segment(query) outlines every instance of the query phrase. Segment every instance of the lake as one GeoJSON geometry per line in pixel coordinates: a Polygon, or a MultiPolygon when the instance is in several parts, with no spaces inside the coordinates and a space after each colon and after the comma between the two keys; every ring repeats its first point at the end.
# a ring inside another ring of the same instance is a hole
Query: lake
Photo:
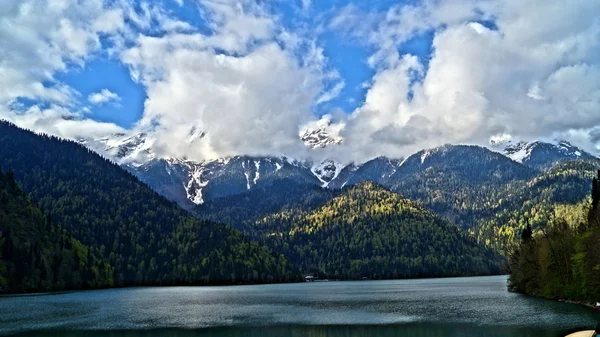
{"type": "Polygon", "coordinates": [[[126,336],[130,337],[253,336],[342,336],[347,337],[386,336],[563,336],[568,332],[584,328],[594,328],[600,320],[600,315],[593,310],[582,306],[539,299],[506,292],[506,276],[383,281],[334,282],[218,287],[131,288],[0,297],[0,335],[35,336],[126,336]]]}

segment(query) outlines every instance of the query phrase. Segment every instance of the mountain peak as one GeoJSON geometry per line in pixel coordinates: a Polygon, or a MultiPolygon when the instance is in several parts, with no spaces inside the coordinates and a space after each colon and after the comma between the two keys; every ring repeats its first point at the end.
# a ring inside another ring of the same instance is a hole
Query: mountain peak
{"type": "Polygon", "coordinates": [[[304,129],[300,133],[300,137],[304,144],[312,149],[323,148],[333,145],[338,145],[343,142],[343,138],[339,136],[340,129],[340,125],[334,124],[329,116],[324,116],[323,118],[317,121],[307,124],[304,129]]]}
{"type": "Polygon", "coordinates": [[[537,141],[527,142],[521,141],[516,143],[507,145],[502,151],[504,155],[517,162],[538,168],[547,168],[556,163],[571,160],[590,158],[596,157],[565,140],[560,140],[552,143],[535,140],[537,141]]]}

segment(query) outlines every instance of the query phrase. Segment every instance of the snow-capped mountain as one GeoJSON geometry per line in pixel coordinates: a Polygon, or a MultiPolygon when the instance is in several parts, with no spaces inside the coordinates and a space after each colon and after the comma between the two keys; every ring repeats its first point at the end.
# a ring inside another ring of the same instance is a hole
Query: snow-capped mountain
{"type": "Polygon", "coordinates": [[[331,160],[326,160],[318,164],[312,165],[311,172],[323,183],[322,187],[327,187],[329,183],[337,178],[341,171],[345,166],[338,162],[331,160]]]}
{"type": "MultiPolygon", "coordinates": [[[[207,201],[246,192],[258,186],[266,186],[278,179],[286,178],[298,183],[331,188],[340,188],[367,180],[390,186],[402,181],[406,176],[436,167],[461,165],[468,159],[470,167],[495,167],[505,165],[500,159],[507,157],[518,163],[537,170],[546,169],[559,162],[570,160],[590,158],[594,156],[567,142],[547,143],[538,141],[532,142],[499,142],[490,150],[479,147],[464,147],[449,145],[418,152],[404,159],[375,158],[364,163],[345,164],[331,160],[313,163],[286,157],[261,157],[239,156],[214,160],[196,161],[180,158],[160,158],[152,150],[155,139],[145,132],[131,135],[115,134],[97,139],[79,139],[80,143],[116,162],[161,194],[187,208],[192,208],[207,201]]],[[[306,145],[314,149],[341,143],[342,139],[331,133],[331,120],[324,119],[307,128],[301,135],[306,145]]],[[[202,141],[206,133],[193,126],[189,134],[189,142],[202,141]]],[[[502,173],[506,168],[496,170],[502,173]]]]}
{"type": "Polygon", "coordinates": [[[302,184],[320,185],[321,181],[312,173],[310,165],[284,157],[262,157],[236,156],[231,158],[199,162],[170,158],[153,160],[137,167],[125,166],[128,170],[159,193],[187,208],[204,203],[206,201],[242,193],[255,188],[269,183],[274,180],[286,178],[302,184]]]}
{"type": "Polygon", "coordinates": [[[331,188],[342,188],[346,186],[352,185],[365,180],[381,183],[384,179],[388,178],[395,173],[397,169],[401,166],[403,162],[402,160],[390,159],[386,157],[378,157],[361,164],[351,164],[344,167],[337,176],[335,180],[331,181],[327,186],[331,188]]]}
{"type": "Polygon", "coordinates": [[[318,121],[308,124],[299,134],[301,140],[309,147],[314,149],[319,148],[324,148],[333,145],[337,145],[343,143],[343,138],[339,136],[340,129],[340,125],[333,124],[330,118],[326,117],[318,121]]]}
{"type": "Polygon", "coordinates": [[[559,141],[555,143],[541,142],[542,141],[522,142],[523,141],[512,144],[508,144],[502,151],[503,154],[515,161],[531,167],[542,169],[550,167],[554,164],[565,161],[589,158],[594,158],[595,156],[565,141],[559,141]]]}
{"type": "Polygon", "coordinates": [[[141,133],[129,135],[118,133],[97,139],[78,139],[78,142],[106,157],[122,165],[139,166],[156,158],[156,156],[152,151],[154,140],[145,133],[141,133]]]}

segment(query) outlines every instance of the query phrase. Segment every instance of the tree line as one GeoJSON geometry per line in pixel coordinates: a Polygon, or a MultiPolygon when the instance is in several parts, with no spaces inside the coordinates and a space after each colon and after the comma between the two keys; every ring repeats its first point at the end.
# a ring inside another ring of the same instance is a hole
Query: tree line
{"type": "Polygon", "coordinates": [[[254,242],[246,235],[225,225],[197,219],[157,193],[115,164],[80,145],[71,141],[33,133],[19,128],[7,122],[0,122],[0,164],[3,168],[14,172],[14,178],[30,199],[51,218],[53,222],[86,247],[92,256],[96,256],[114,269],[112,282],[116,286],[153,285],[235,284],[242,283],[285,282],[299,279],[300,275],[284,256],[254,242]]]}
{"type": "Polygon", "coordinates": [[[510,273],[509,288],[515,291],[550,298],[566,299],[596,303],[600,298],[600,255],[598,251],[600,243],[600,169],[598,175],[592,181],[592,190],[591,197],[579,205],[566,208],[551,218],[546,225],[533,228],[530,223],[521,233],[521,240],[507,250],[508,259],[508,268],[510,273]]]}

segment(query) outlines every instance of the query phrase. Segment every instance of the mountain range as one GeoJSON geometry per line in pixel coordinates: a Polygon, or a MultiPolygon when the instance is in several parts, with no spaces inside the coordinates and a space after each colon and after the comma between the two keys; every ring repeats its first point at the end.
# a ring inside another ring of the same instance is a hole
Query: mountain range
{"type": "MultiPolygon", "coordinates": [[[[559,163],[579,159],[593,159],[597,157],[565,141],[550,143],[541,141],[497,143],[487,147],[448,145],[418,152],[405,158],[378,157],[363,163],[344,164],[338,161],[328,160],[317,162],[296,159],[284,156],[256,157],[242,155],[214,160],[196,161],[185,158],[160,157],[151,150],[155,140],[147,134],[142,133],[134,135],[118,134],[97,139],[78,139],[80,143],[119,164],[158,192],[186,209],[191,209],[208,201],[243,193],[247,191],[269,185],[271,181],[284,178],[304,184],[336,189],[362,181],[367,180],[400,190],[406,180],[408,172],[423,173],[425,169],[433,169],[447,161],[477,162],[471,158],[479,156],[482,179],[487,179],[485,157],[500,160],[507,170],[520,170],[523,178],[531,177],[533,171],[544,171],[559,163]],[[508,160],[503,161],[500,155],[508,160]]],[[[327,123],[319,123],[312,129],[303,130],[300,135],[307,146],[313,148],[335,146],[344,140],[332,135],[327,123]]],[[[190,131],[190,142],[201,141],[203,133],[192,127],[190,131]]],[[[499,167],[497,173],[502,173],[505,169],[499,167]]]]}
{"type": "MultiPolygon", "coordinates": [[[[306,166],[290,159],[236,157],[219,162],[221,175],[211,176],[211,180],[227,186],[234,193],[197,205],[188,212],[154,191],[122,167],[75,142],[30,132],[0,121],[0,166],[3,172],[0,193],[0,291],[12,292],[91,288],[111,286],[229,284],[296,281],[307,274],[345,279],[418,277],[501,274],[502,259],[495,250],[480,244],[473,237],[416,200],[411,200],[375,182],[362,182],[340,189],[324,188],[306,166]]],[[[147,162],[162,163],[154,159],[147,162]]]]}

